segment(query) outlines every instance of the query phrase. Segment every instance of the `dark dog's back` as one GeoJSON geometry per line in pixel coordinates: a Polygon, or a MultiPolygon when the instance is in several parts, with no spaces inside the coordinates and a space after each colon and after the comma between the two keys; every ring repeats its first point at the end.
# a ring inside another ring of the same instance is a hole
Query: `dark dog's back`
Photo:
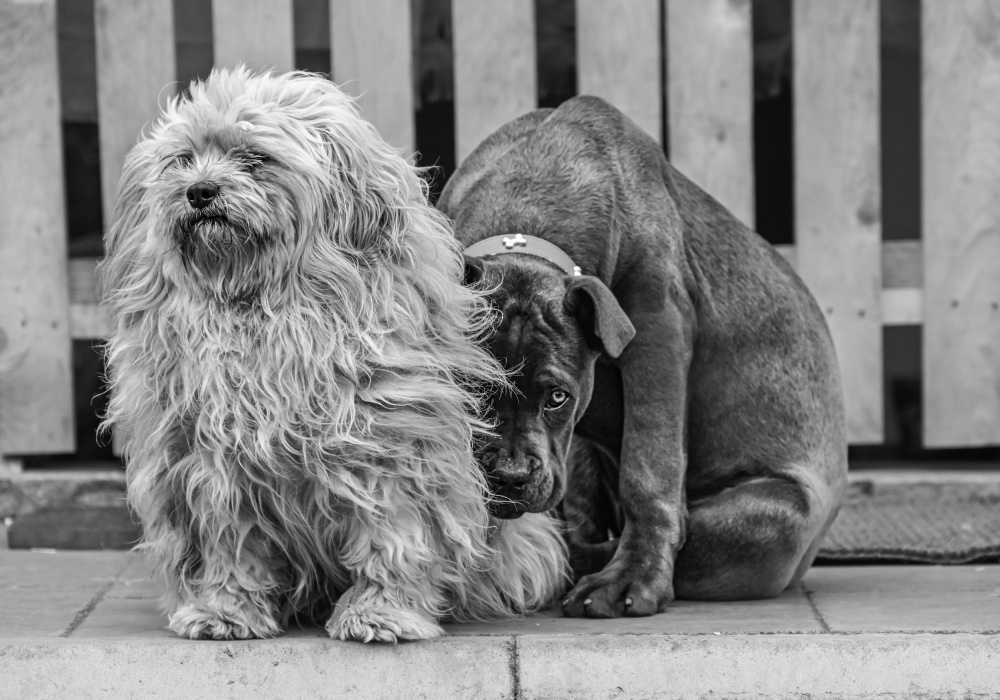
{"type": "MultiPolygon", "coordinates": [[[[826,453],[830,480],[840,479],[846,454],[838,368],[832,343],[820,310],[800,278],[770,245],[668,163],[659,145],[604,100],[584,96],[568,101],[556,110],[537,110],[505,125],[481,144],[445,188],[438,206],[456,220],[456,234],[465,246],[494,233],[499,220],[511,229],[554,241],[613,290],[638,284],[646,288],[647,303],[657,303],[648,290],[662,284],[664,293],[686,295],[697,332],[696,347],[690,370],[691,387],[688,422],[688,487],[698,493],[729,482],[735,469],[746,473],[815,460],[817,448],[826,453]],[[666,267],[656,280],[632,280],[641,260],[659,252],[666,267]],[[625,222],[637,222],[640,228],[623,237],[612,231],[625,222]],[[813,454],[800,454],[807,445],[813,454]]],[[[592,409],[585,420],[588,432],[614,444],[621,426],[605,422],[616,415],[602,405],[596,417],[592,409]]]]}

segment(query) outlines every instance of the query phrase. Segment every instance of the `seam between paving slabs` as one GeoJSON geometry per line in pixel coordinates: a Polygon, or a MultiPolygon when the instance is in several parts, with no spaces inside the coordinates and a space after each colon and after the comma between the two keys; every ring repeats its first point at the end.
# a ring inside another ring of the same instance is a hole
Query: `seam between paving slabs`
{"type": "Polygon", "coordinates": [[[813,613],[814,617],[821,627],[823,633],[827,634],[831,633],[831,629],[825,619],[815,602],[813,592],[807,588],[804,582],[799,583],[800,590],[804,595],[813,613]]]}
{"type": "Polygon", "coordinates": [[[63,638],[68,638],[79,628],[88,617],[104,599],[106,595],[111,589],[121,578],[129,563],[128,557],[121,566],[116,573],[113,578],[103,584],[83,608],[79,610],[73,620],[59,636],[63,638]]]}
{"type": "Polygon", "coordinates": [[[513,635],[508,645],[509,661],[509,670],[511,686],[511,694],[512,700],[522,700],[522,694],[520,684],[520,671],[519,644],[518,645],[519,635],[513,635]]]}

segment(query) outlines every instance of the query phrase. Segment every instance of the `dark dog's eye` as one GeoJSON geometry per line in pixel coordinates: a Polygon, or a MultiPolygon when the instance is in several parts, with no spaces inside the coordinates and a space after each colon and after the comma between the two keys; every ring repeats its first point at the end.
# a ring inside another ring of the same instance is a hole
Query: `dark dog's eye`
{"type": "Polygon", "coordinates": [[[555,409],[560,407],[566,403],[569,399],[568,393],[560,389],[554,389],[550,394],[549,398],[546,403],[546,409],[555,409]]]}
{"type": "Polygon", "coordinates": [[[193,162],[193,155],[190,153],[183,152],[174,154],[173,161],[176,166],[184,168],[189,167],[193,162]]]}

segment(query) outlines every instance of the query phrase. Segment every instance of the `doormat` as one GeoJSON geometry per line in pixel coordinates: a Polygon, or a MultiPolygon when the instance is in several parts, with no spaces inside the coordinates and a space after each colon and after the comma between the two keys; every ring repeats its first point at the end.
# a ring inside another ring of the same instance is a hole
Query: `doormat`
{"type": "Polygon", "coordinates": [[[886,485],[863,481],[853,483],[839,515],[825,538],[816,562],[830,564],[914,563],[951,564],[997,561],[1000,557],[1000,483],[891,484],[886,485]]]}

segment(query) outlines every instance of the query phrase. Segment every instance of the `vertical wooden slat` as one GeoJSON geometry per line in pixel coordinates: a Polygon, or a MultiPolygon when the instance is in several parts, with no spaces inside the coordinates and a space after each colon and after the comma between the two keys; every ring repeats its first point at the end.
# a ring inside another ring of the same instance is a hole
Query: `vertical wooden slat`
{"type": "Polygon", "coordinates": [[[881,285],[881,253],[879,127],[879,6],[877,0],[797,0],[793,6],[794,55],[795,199],[798,270],[823,309],[836,345],[844,384],[849,438],[854,444],[883,441],[881,285]]]}
{"type": "Polygon", "coordinates": [[[535,108],[537,104],[537,86],[534,5],[533,0],[456,0],[452,2],[456,125],[456,155],[459,163],[486,137],[502,124],[535,108]]]}
{"type": "Polygon", "coordinates": [[[215,64],[219,66],[234,66],[240,62],[254,70],[274,69],[280,73],[292,70],[294,65],[293,18],[292,0],[212,0],[213,37],[215,64]]]}
{"type": "Polygon", "coordinates": [[[576,0],[578,87],[579,94],[591,94],[604,98],[622,111],[659,142],[662,141],[662,88],[660,38],[661,9],[659,0],[576,0]]]}
{"type": "Polygon", "coordinates": [[[0,340],[5,370],[0,378],[0,453],[46,453],[74,451],[74,439],[67,281],[66,270],[67,257],[57,61],[55,0],[0,2],[0,190],[3,194],[0,216],[0,340]]]}
{"type": "Polygon", "coordinates": [[[161,103],[175,94],[175,61],[173,19],[171,0],[95,0],[95,26],[102,196],[105,225],[110,221],[123,162],[128,151],[137,141],[141,131],[152,123],[158,113],[161,103]]]}
{"type": "MultiPolygon", "coordinates": [[[[174,95],[176,88],[173,12],[171,0],[95,0],[94,9],[102,200],[105,228],[110,222],[116,200],[117,187],[126,154],[156,117],[161,103],[174,95]]],[[[113,451],[118,455],[122,446],[116,433],[113,439],[113,451]]]]}
{"type": "Polygon", "coordinates": [[[750,3],[745,0],[666,0],[666,26],[669,154],[674,165],[717,199],[747,225],[754,226],[752,23],[750,3]]]}
{"type": "Polygon", "coordinates": [[[363,114],[390,144],[413,151],[415,145],[415,128],[412,71],[413,56],[410,0],[331,0],[330,11],[333,79],[358,98],[363,114]]]}
{"type": "Polygon", "coordinates": [[[923,0],[923,215],[925,306],[923,342],[924,442],[932,447],[995,444],[1000,442],[1000,5],[994,0],[923,0]]]}

